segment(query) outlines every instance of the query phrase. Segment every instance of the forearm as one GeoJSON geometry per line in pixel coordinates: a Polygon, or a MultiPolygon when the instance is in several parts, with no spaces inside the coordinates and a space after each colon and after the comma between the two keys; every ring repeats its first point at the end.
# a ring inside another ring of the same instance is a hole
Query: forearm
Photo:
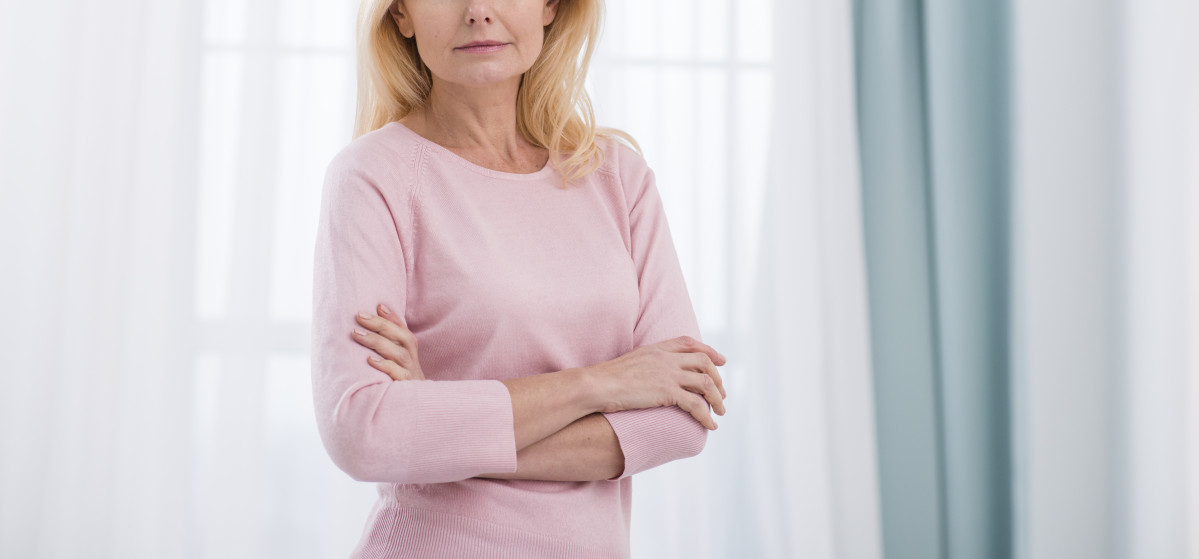
{"type": "Polygon", "coordinates": [[[518,454],[532,445],[562,430],[579,419],[600,410],[598,389],[586,368],[576,368],[553,372],[516,378],[502,381],[510,393],[514,418],[515,443],[518,454]]]}
{"type": "Polygon", "coordinates": [[[518,470],[511,473],[482,474],[474,477],[500,479],[516,479],[558,481],[588,481],[613,479],[624,471],[624,458],[619,442],[611,425],[602,413],[595,412],[578,419],[560,430],[517,452],[518,470]]]}

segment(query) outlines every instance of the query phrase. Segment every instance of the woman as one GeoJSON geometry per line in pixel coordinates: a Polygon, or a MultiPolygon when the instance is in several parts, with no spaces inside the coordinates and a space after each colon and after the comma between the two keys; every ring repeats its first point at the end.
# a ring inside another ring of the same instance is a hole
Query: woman
{"type": "Polygon", "coordinates": [[[596,128],[583,81],[600,24],[601,0],[399,0],[365,0],[359,11],[359,101],[355,138],[334,157],[326,171],[315,255],[312,375],[319,432],[332,460],[355,480],[376,482],[379,494],[354,557],[629,557],[632,474],[701,452],[715,413],[723,414],[725,392],[717,368],[726,359],[702,341],[651,169],[638,152],[614,139],[624,132],[596,128]]]}

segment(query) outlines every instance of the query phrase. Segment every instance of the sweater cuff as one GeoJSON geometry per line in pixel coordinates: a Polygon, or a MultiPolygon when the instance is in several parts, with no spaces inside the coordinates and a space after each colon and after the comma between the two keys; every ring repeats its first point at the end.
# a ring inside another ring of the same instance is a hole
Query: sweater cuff
{"type": "Polygon", "coordinates": [[[423,456],[413,456],[410,463],[412,467],[410,473],[414,479],[466,479],[485,473],[514,473],[517,469],[513,408],[509,390],[501,381],[493,379],[439,381],[425,380],[402,381],[417,383],[414,417],[418,418],[412,441],[414,449],[438,449],[423,456]]]}
{"type": "Polygon", "coordinates": [[[668,462],[697,455],[705,445],[708,430],[689,413],[676,406],[665,406],[604,413],[617,437],[624,456],[624,469],[620,475],[612,480],[619,480],[668,462]]]}

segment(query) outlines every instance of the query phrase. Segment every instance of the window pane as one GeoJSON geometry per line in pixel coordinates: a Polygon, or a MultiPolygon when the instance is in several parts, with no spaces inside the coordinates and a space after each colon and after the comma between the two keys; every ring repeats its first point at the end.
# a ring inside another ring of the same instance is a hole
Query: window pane
{"type": "Polygon", "coordinates": [[[279,151],[273,237],[272,241],[271,316],[275,320],[307,321],[311,315],[312,262],[315,230],[324,173],[329,162],[338,150],[350,141],[355,77],[351,58],[344,55],[284,55],[279,62],[277,140],[279,151]]]}
{"type": "Polygon", "coordinates": [[[224,317],[227,309],[237,160],[242,93],[243,57],[240,53],[215,53],[205,54],[202,79],[202,102],[200,120],[200,146],[198,178],[198,229],[196,314],[199,318],[210,319],[224,317]]]}

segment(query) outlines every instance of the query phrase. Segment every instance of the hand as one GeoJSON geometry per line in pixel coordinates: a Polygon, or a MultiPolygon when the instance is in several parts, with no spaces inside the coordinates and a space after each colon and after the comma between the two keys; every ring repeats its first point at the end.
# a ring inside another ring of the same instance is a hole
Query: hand
{"type": "Polygon", "coordinates": [[[722,379],[715,366],[727,363],[724,356],[709,346],[689,336],[682,336],[670,340],[639,347],[615,359],[584,368],[596,382],[603,405],[600,411],[605,413],[626,410],[675,405],[688,412],[710,429],[714,430],[718,427],[707,404],[711,404],[719,415],[725,415],[723,400],[726,396],[722,379]]]}
{"type": "Polygon", "coordinates": [[[375,351],[377,355],[373,355],[367,360],[370,365],[387,374],[397,381],[408,380],[425,380],[419,362],[416,336],[406,327],[401,318],[391,313],[387,307],[381,304],[377,307],[378,315],[372,315],[368,318],[363,318],[361,314],[356,315],[356,320],[363,328],[358,329],[366,332],[365,336],[352,332],[351,336],[355,341],[375,351]]]}

